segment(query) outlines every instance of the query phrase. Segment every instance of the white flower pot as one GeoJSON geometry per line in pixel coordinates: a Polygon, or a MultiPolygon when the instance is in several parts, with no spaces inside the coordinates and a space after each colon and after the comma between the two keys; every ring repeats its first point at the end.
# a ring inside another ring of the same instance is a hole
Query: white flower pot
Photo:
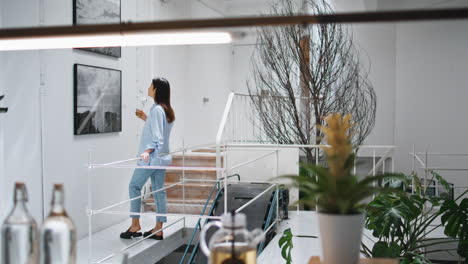
{"type": "Polygon", "coordinates": [[[348,215],[339,215],[318,213],[320,231],[320,235],[322,246],[324,264],[357,264],[359,261],[362,233],[364,221],[364,214],[348,215]]]}

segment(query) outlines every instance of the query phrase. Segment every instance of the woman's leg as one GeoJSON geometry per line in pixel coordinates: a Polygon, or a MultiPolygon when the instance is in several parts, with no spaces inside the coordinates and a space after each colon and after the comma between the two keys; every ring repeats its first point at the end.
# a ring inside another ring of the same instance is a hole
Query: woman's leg
{"type": "MultiPolygon", "coordinates": [[[[155,170],[141,169],[135,169],[131,180],[129,184],[129,195],[131,199],[136,197],[141,196],[141,190],[144,185],[148,179],[152,174],[155,170]]],[[[140,215],[131,215],[132,220],[132,224],[129,231],[134,232],[139,231],[141,228],[139,221],[140,215]]],[[[141,213],[141,199],[136,199],[131,201],[130,206],[130,212],[141,213]]]]}
{"type": "MultiPolygon", "coordinates": [[[[156,212],[162,214],[168,213],[167,212],[167,195],[165,190],[158,192],[154,194],[155,200],[156,212]]],[[[153,190],[157,190],[163,188],[165,180],[166,170],[161,170],[159,169],[154,171],[151,177],[152,184],[153,188],[153,190]]],[[[161,229],[162,227],[163,222],[167,222],[167,218],[164,216],[157,216],[156,219],[156,223],[157,221],[155,228],[152,230],[155,231],[161,229]]],[[[155,235],[162,235],[162,232],[159,232],[155,235]]]]}

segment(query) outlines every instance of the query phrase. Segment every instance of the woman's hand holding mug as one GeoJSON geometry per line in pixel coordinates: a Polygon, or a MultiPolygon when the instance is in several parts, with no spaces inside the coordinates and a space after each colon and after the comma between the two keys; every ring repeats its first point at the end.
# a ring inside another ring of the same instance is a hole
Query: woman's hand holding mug
{"type": "Polygon", "coordinates": [[[144,113],[145,112],[139,109],[136,109],[136,113],[135,111],[136,116],[144,121],[146,121],[147,117],[148,116],[144,113]]]}

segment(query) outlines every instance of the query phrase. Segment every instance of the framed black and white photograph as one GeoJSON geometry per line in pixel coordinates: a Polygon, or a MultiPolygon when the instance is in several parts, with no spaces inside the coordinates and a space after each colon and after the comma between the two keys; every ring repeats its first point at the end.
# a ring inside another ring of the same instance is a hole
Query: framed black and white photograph
{"type": "MultiPolygon", "coordinates": [[[[74,25],[98,24],[102,24],[121,23],[121,0],[74,0],[73,21],[74,25]]],[[[84,48],[79,50],[83,50],[97,53],[113,57],[120,58],[121,56],[121,47],[97,47],[95,48],[84,48]]]]}
{"type": "Polygon", "coordinates": [[[118,132],[122,131],[122,101],[121,97],[122,85],[122,80],[121,71],[112,69],[78,64],[74,64],[74,134],[78,135],[104,133],[118,132]]]}

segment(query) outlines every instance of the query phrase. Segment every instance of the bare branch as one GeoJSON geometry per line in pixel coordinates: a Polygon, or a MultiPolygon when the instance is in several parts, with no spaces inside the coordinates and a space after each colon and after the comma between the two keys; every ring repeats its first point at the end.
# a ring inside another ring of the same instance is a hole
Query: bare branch
{"type": "MultiPolygon", "coordinates": [[[[274,142],[285,144],[319,144],[322,140],[322,136],[318,128],[328,114],[336,112],[352,114],[353,121],[353,143],[360,145],[373,129],[375,123],[376,107],[376,96],[372,86],[367,77],[367,72],[361,64],[353,44],[352,37],[346,28],[339,24],[321,24],[312,26],[291,26],[262,28],[258,30],[258,44],[252,62],[254,81],[247,84],[256,115],[268,139],[274,142]]],[[[279,4],[273,6],[271,12],[275,15],[294,15],[297,10],[292,0],[280,0],[279,4]]],[[[314,14],[332,13],[334,9],[324,0],[306,0],[314,14]]],[[[303,150],[308,152],[308,156],[312,156],[310,150],[303,150]]]]}

